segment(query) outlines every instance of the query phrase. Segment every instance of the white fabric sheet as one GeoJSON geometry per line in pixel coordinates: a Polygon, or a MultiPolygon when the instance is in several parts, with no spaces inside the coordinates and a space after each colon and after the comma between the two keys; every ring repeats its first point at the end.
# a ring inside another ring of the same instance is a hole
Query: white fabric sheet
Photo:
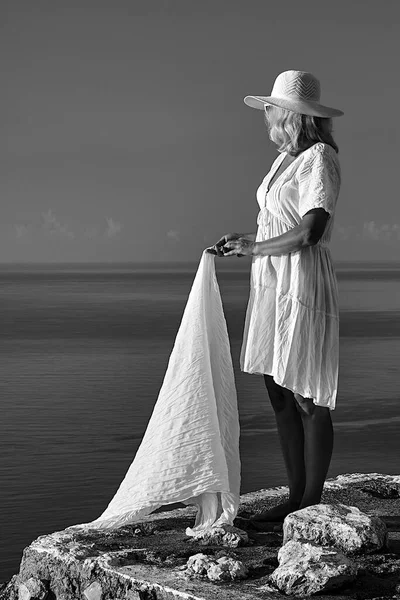
{"type": "Polygon", "coordinates": [[[222,523],[232,524],[238,509],[240,488],[239,426],[236,391],[228,336],[219,289],[215,273],[214,255],[204,251],[190,293],[159,395],[139,449],[118,490],[103,514],[94,521],[73,527],[102,529],[113,528],[133,523],[161,506],[179,502],[197,505],[198,511],[194,527],[185,531],[189,535],[222,523]]]}

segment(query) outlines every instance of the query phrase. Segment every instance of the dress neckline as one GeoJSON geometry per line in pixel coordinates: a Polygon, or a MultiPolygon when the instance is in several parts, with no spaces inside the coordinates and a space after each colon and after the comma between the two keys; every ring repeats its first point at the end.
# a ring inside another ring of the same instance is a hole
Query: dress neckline
{"type": "MultiPolygon", "coordinates": [[[[271,190],[277,184],[284,174],[286,174],[289,169],[296,163],[299,158],[303,156],[303,155],[306,150],[302,152],[280,173],[280,174],[275,180],[270,187],[269,182],[268,184],[266,192],[267,195],[271,190]]],[[[278,161],[278,163],[277,167],[274,171],[269,181],[271,181],[279,169],[284,160],[288,154],[287,152],[283,152],[281,155],[282,159],[278,161]]]]}
{"type": "MultiPolygon", "coordinates": [[[[322,142],[317,142],[300,153],[282,172],[274,181],[271,186],[268,184],[266,192],[266,196],[270,192],[283,176],[290,170],[293,165],[297,163],[298,159],[302,157],[307,151],[315,147],[316,145],[322,142]]],[[[279,158],[278,164],[271,177],[269,181],[274,177],[284,160],[288,154],[287,152],[283,152],[279,158]]]]}

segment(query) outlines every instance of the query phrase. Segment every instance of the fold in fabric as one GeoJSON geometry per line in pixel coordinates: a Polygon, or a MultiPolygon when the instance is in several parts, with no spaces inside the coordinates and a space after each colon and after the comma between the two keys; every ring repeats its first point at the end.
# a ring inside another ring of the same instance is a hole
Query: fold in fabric
{"type": "Polygon", "coordinates": [[[120,486],[104,513],[94,521],[73,527],[103,529],[114,528],[133,523],[162,506],[174,503],[194,504],[198,507],[194,528],[185,530],[188,536],[221,524],[232,524],[238,510],[240,491],[239,424],[236,392],[229,340],[220,293],[215,272],[214,255],[204,251],[192,286],[158,398],[139,449],[120,486]]]}

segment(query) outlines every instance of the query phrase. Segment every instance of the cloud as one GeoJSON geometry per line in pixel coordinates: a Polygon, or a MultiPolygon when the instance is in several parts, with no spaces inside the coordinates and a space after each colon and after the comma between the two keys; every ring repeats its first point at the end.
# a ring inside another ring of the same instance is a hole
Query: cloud
{"type": "Polygon", "coordinates": [[[29,232],[30,227],[28,225],[22,224],[15,224],[14,227],[15,235],[17,239],[20,239],[26,237],[29,232]]]}
{"type": "Polygon", "coordinates": [[[400,241],[400,225],[396,223],[385,223],[379,224],[374,221],[366,221],[357,225],[346,225],[336,224],[334,227],[334,235],[341,240],[350,240],[355,239],[367,241],[400,241]]]}
{"type": "Polygon", "coordinates": [[[379,225],[373,221],[368,222],[364,222],[362,232],[362,238],[380,241],[396,240],[400,240],[400,225],[395,223],[391,224],[383,224],[379,225]]]}
{"type": "Polygon", "coordinates": [[[167,235],[168,238],[177,242],[181,241],[180,240],[180,232],[175,230],[169,230],[166,235],[167,235]]]}
{"type": "Polygon", "coordinates": [[[46,212],[41,214],[42,223],[42,228],[49,232],[51,235],[55,235],[63,237],[67,237],[71,239],[75,238],[74,232],[70,230],[67,224],[61,223],[53,213],[51,209],[46,212]]]}
{"type": "Polygon", "coordinates": [[[110,217],[106,217],[107,225],[106,232],[105,230],[105,235],[110,238],[114,237],[120,233],[122,229],[122,225],[120,222],[116,221],[110,217]]]}
{"type": "Polygon", "coordinates": [[[21,240],[28,237],[36,239],[46,234],[56,238],[64,238],[70,240],[77,240],[81,239],[92,240],[103,238],[116,238],[123,228],[123,224],[111,217],[105,217],[106,225],[93,223],[86,224],[78,222],[73,226],[63,221],[50,208],[46,211],[40,213],[38,218],[33,219],[31,223],[16,223],[11,226],[11,230],[12,234],[16,240],[21,240]]]}

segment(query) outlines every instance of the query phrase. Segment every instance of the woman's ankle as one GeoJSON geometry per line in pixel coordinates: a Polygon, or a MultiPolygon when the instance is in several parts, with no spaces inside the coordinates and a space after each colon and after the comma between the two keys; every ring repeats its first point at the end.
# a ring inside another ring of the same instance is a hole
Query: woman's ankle
{"type": "Polygon", "coordinates": [[[299,509],[307,508],[307,507],[320,504],[321,500],[321,495],[315,495],[313,496],[304,496],[300,504],[299,509]]]}
{"type": "Polygon", "coordinates": [[[294,506],[300,506],[303,500],[305,493],[306,486],[305,483],[301,482],[299,484],[294,486],[289,490],[289,494],[288,503],[294,506]]]}

